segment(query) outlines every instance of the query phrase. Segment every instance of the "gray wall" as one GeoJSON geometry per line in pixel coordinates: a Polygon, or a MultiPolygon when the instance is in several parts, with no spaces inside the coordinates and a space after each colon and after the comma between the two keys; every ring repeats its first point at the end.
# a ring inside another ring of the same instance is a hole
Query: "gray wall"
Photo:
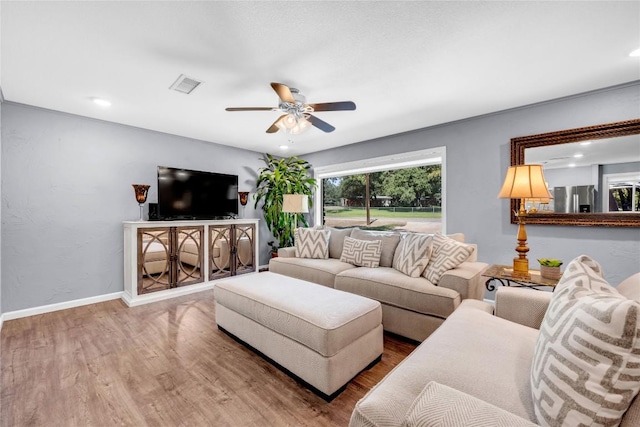
{"type": "MultiPolygon", "coordinates": [[[[640,117],[640,82],[636,81],[627,85],[442,125],[305,155],[306,159],[315,167],[446,145],[447,232],[464,232],[468,241],[478,243],[480,260],[485,262],[511,264],[515,253],[517,227],[509,222],[509,200],[496,198],[507,168],[510,164],[510,138],[631,119],[640,117]]],[[[575,227],[530,225],[527,229],[528,235],[530,268],[537,268],[537,257],[560,258],[567,262],[581,254],[589,254],[602,264],[607,279],[614,284],[639,270],[640,256],[640,228],[575,227]]]]}
{"type": "MultiPolygon", "coordinates": [[[[0,231],[0,324],[2,323],[1,318],[3,312],[2,305],[2,253],[1,249],[2,245],[2,234],[0,231]]],[[[4,101],[1,86],[0,88],[0,130],[2,129],[2,108],[4,101]]],[[[2,157],[1,153],[3,144],[2,143],[2,132],[0,131],[0,178],[1,176],[2,170],[1,166],[2,162],[2,157]]],[[[2,224],[2,204],[0,204],[0,224],[2,224]]],[[[2,197],[2,183],[0,179],[0,201],[2,197]]]]}
{"type": "MultiPolygon", "coordinates": [[[[2,283],[2,308],[5,312],[123,291],[123,220],[138,220],[139,210],[131,183],[152,184],[147,201],[157,201],[157,165],[163,165],[239,175],[240,190],[253,191],[258,168],[262,166],[262,154],[234,148],[13,103],[5,102],[2,108],[2,150],[1,159],[2,193],[2,283]]],[[[255,212],[250,202],[245,213],[247,218],[261,218],[261,211],[255,212]]],[[[269,234],[261,221],[260,240],[265,243],[269,234]]],[[[261,259],[266,263],[269,248],[263,243],[261,259]]]]}

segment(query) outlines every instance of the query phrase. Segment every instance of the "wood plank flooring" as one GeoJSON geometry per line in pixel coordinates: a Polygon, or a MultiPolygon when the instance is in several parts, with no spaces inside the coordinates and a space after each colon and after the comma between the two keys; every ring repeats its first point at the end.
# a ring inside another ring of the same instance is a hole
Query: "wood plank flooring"
{"type": "Polygon", "coordinates": [[[347,425],[355,403],[415,348],[416,344],[385,334],[382,361],[352,381],[344,392],[329,404],[265,360],[217,329],[215,321],[213,290],[198,293],[132,308],[117,300],[4,322],[2,329],[0,351],[1,365],[0,426],[342,426],[347,425]]]}

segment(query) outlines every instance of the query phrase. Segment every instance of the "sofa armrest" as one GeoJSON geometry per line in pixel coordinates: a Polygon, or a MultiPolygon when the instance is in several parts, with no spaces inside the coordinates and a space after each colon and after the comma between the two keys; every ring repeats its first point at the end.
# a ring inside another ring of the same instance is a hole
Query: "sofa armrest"
{"type": "Polygon", "coordinates": [[[439,280],[438,286],[448,288],[457,291],[463,300],[468,298],[482,300],[484,293],[484,282],[481,274],[486,270],[488,264],[481,262],[475,262],[465,261],[456,268],[446,271],[439,280]]]}
{"type": "Polygon", "coordinates": [[[471,395],[442,384],[432,381],[427,384],[412,404],[401,426],[439,426],[450,425],[455,421],[455,425],[460,427],[483,426],[537,426],[530,421],[471,395]]]}
{"type": "Polygon", "coordinates": [[[287,247],[283,248],[279,248],[278,251],[278,257],[290,258],[294,258],[295,256],[295,247],[287,247]]]}
{"type": "Polygon", "coordinates": [[[549,304],[552,296],[552,292],[541,291],[524,288],[510,287],[499,287],[496,293],[495,300],[495,315],[510,321],[534,328],[539,329],[549,304]]]}

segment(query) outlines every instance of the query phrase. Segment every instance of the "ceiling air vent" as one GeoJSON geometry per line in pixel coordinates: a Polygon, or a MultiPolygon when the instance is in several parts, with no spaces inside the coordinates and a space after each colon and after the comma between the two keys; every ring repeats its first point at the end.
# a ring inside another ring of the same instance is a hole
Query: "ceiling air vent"
{"type": "Polygon", "coordinates": [[[170,87],[170,89],[177,91],[182,93],[189,94],[195,90],[199,85],[204,82],[188,77],[182,73],[177,79],[170,87]]]}

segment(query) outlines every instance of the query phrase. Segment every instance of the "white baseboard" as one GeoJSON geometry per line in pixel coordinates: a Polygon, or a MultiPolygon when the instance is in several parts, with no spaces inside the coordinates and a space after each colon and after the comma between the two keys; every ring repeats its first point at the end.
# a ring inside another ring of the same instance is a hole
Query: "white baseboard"
{"type": "Polygon", "coordinates": [[[164,300],[194,293],[212,289],[215,287],[215,280],[203,283],[155,292],[133,297],[133,298],[125,292],[122,293],[121,298],[127,306],[132,307],[164,300]]]}
{"type": "Polygon", "coordinates": [[[117,299],[122,297],[123,292],[114,292],[116,293],[107,294],[91,297],[69,301],[42,306],[19,310],[3,313],[1,317],[2,321],[16,319],[41,314],[75,307],[107,301],[117,299]]]}

